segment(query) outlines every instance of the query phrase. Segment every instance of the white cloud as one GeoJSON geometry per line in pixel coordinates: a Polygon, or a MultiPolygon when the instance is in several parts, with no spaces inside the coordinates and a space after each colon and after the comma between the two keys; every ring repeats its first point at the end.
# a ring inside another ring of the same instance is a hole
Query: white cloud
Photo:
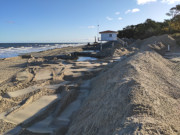
{"type": "Polygon", "coordinates": [[[122,20],[124,18],[119,17],[118,20],[122,20]]]}
{"type": "Polygon", "coordinates": [[[93,26],[88,26],[89,29],[94,29],[96,27],[92,25],[93,26]]]}
{"type": "Polygon", "coordinates": [[[121,13],[119,12],[114,13],[117,15],[118,15],[121,13]]]}
{"type": "Polygon", "coordinates": [[[137,0],[137,4],[139,5],[143,5],[151,2],[156,2],[158,0],[137,0]]]}
{"type": "Polygon", "coordinates": [[[112,18],[107,16],[106,19],[110,21],[114,19],[112,18]]]}
{"type": "Polygon", "coordinates": [[[173,4],[177,2],[180,2],[180,0],[163,0],[160,2],[164,3],[173,4]]]}
{"type": "Polygon", "coordinates": [[[135,8],[131,10],[130,9],[125,12],[125,14],[138,12],[141,10],[137,8],[135,8]]]}
{"type": "Polygon", "coordinates": [[[137,8],[134,9],[132,9],[132,13],[139,12],[141,10],[137,8]]]}
{"type": "Polygon", "coordinates": [[[124,13],[127,14],[131,12],[131,10],[128,10],[124,13]]]}

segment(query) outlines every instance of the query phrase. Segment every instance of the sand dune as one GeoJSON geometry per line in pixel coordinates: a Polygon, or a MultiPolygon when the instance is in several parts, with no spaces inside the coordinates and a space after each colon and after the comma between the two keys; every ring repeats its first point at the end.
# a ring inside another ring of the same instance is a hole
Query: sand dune
{"type": "Polygon", "coordinates": [[[132,134],[180,134],[180,56],[180,50],[173,39],[167,35],[153,37],[143,40],[138,40],[124,49],[120,44],[116,43],[114,48],[108,48],[102,52],[104,56],[105,52],[109,52],[106,58],[89,61],[64,60],[54,57],[60,53],[65,54],[76,50],[82,51],[82,48],[75,48],[71,50],[67,48],[51,50],[32,54],[35,57],[23,59],[19,57],[6,59],[0,61],[0,65],[2,65],[3,72],[0,72],[1,77],[0,80],[0,133],[26,135],[40,134],[77,135],[107,135],[111,134],[115,135],[132,134]],[[169,44],[171,48],[171,52],[166,51],[169,44]],[[48,55],[53,56],[48,60],[48,55]]]}
{"type": "Polygon", "coordinates": [[[93,80],[91,93],[80,110],[77,115],[73,120],[69,128],[67,135],[77,135],[81,134],[88,135],[107,135],[111,134],[115,135],[134,134],[180,134],[180,69],[180,63],[174,63],[164,58],[159,54],[151,49],[153,49],[163,54],[167,48],[167,45],[170,44],[174,50],[175,46],[175,41],[166,35],[158,37],[154,37],[141,41],[137,41],[134,45],[138,46],[139,50],[137,53],[120,62],[115,66],[113,68],[102,74],[93,80]]]}

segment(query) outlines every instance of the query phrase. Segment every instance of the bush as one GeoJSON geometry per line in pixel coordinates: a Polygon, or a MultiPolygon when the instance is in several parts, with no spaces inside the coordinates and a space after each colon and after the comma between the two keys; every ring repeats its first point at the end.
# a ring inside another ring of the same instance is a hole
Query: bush
{"type": "Polygon", "coordinates": [[[180,47],[180,33],[175,33],[171,35],[176,41],[176,42],[180,47]]]}

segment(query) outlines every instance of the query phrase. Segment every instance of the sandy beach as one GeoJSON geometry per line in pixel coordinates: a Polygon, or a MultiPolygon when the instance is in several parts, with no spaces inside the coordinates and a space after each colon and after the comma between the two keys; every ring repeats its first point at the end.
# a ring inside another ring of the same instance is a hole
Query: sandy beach
{"type": "Polygon", "coordinates": [[[112,47],[112,43],[105,44],[102,51],[93,52],[91,49],[89,56],[94,56],[97,58],[93,60],[78,61],[78,57],[83,54],[88,53],[83,48],[90,48],[89,46],[69,47],[33,53],[18,57],[1,59],[0,64],[0,134],[38,135],[42,134],[75,135],[84,134],[88,135],[123,134],[136,134],[140,133],[145,134],[180,134],[180,109],[179,105],[180,89],[180,50],[174,39],[167,35],[153,37],[143,40],[138,40],[132,43],[127,47],[123,47],[118,41],[112,47]],[[167,52],[167,46],[171,44],[171,52],[167,52]]]}

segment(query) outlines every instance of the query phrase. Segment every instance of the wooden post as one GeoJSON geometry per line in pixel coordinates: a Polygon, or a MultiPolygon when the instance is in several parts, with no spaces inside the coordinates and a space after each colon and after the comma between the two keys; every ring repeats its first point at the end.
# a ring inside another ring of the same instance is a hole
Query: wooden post
{"type": "Polygon", "coordinates": [[[168,45],[168,53],[170,50],[170,45],[168,45]]]}
{"type": "Polygon", "coordinates": [[[102,40],[100,46],[100,51],[102,51],[102,40]]]}
{"type": "Polygon", "coordinates": [[[114,48],[114,42],[112,42],[112,48],[114,48]]]}

